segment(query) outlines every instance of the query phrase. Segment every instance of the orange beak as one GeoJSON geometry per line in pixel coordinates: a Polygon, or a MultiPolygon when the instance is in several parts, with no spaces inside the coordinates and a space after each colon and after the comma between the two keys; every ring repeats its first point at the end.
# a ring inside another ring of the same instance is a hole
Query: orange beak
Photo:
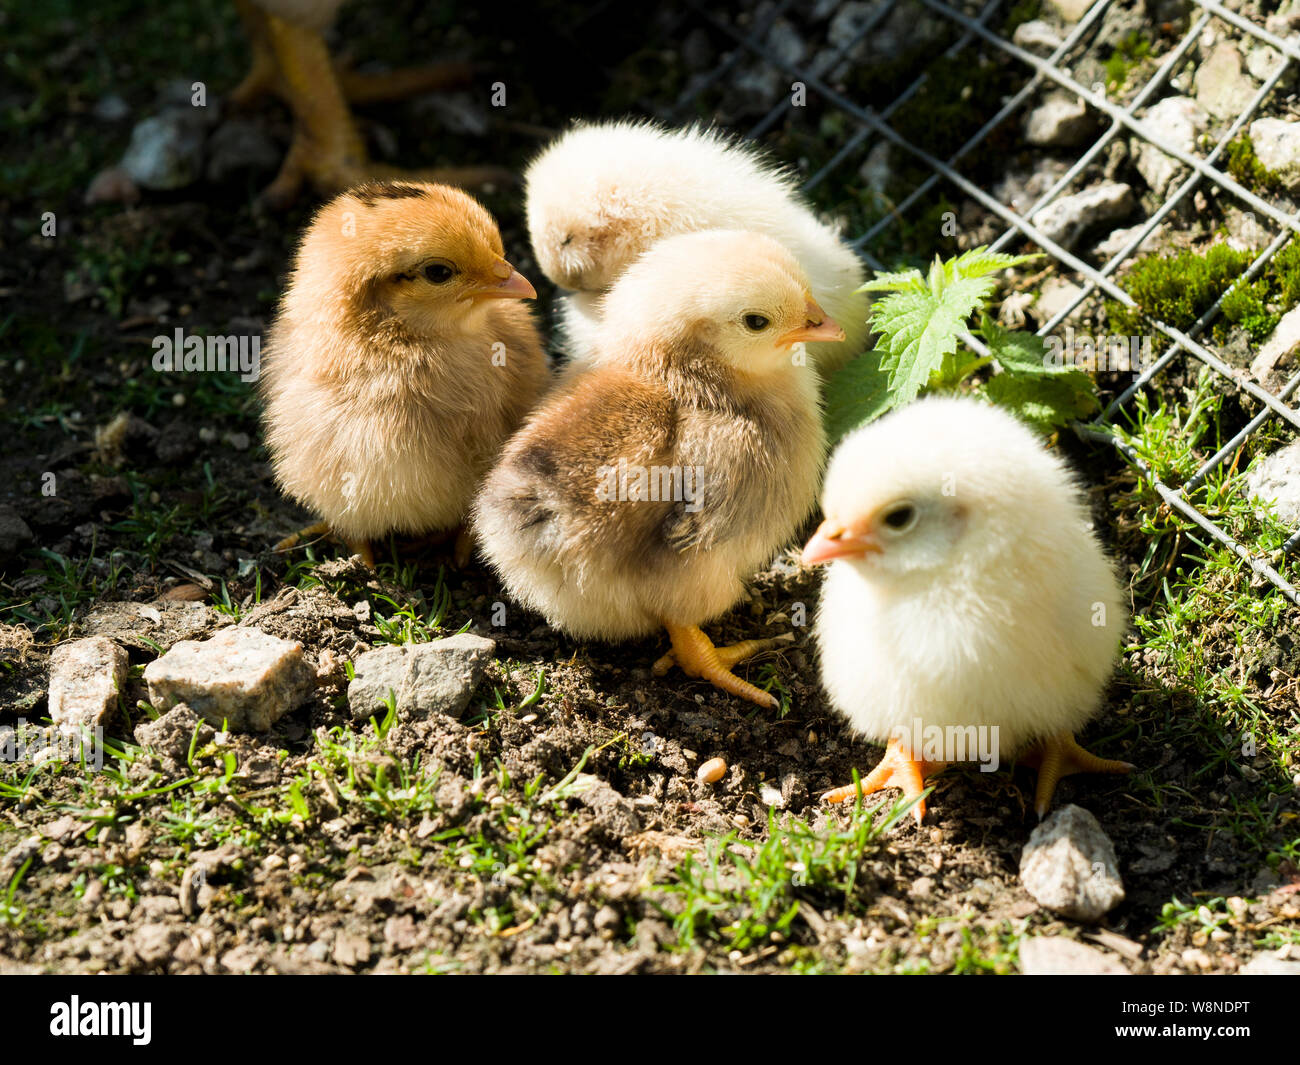
{"type": "Polygon", "coordinates": [[[494,281],[482,285],[471,290],[467,295],[469,299],[476,301],[484,299],[534,299],[538,296],[533,285],[507,262],[501,259],[493,267],[494,281]]]}
{"type": "Polygon", "coordinates": [[[778,338],[777,346],[787,348],[802,342],[830,342],[845,340],[845,331],[824,312],[812,297],[808,294],[805,313],[806,320],[804,325],[789,331],[778,338]]]}
{"type": "Polygon", "coordinates": [[[851,558],[880,553],[882,548],[878,540],[868,528],[862,525],[847,524],[828,518],[819,527],[804,548],[800,559],[804,565],[817,565],[839,558],[851,558]]]}

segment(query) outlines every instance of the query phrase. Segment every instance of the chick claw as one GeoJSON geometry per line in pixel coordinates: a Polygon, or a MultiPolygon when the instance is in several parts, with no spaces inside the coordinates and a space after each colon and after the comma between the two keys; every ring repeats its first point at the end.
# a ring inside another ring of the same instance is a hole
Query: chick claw
{"type": "Polygon", "coordinates": [[[760,652],[793,642],[793,634],[768,639],[743,641],[732,645],[716,647],[702,630],[695,626],[682,626],[664,623],[674,648],[655,662],[652,670],[655,676],[663,676],[676,664],[689,676],[705,679],[718,688],[769,709],[776,709],[780,705],[772,695],[735,676],[731,671],[736,664],[760,652]]]}
{"type": "Polygon", "coordinates": [[[860,793],[864,795],[874,793],[890,786],[902,789],[905,798],[917,800],[911,810],[919,826],[927,810],[923,796],[925,778],[939,772],[946,767],[946,763],[918,761],[902,748],[900,740],[891,738],[881,761],[857,786],[849,785],[833,789],[821,796],[827,802],[838,803],[854,799],[860,793]]]}
{"type": "MultiPolygon", "coordinates": [[[[297,546],[304,540],[319,537],[333,537],[334,533],[328,521],[320,521],[295,532],[277,542],[272,549],[275,553],[285,553],[297,546]]],[[[376,566],[373,550],[368,540],[344,541],[351,553],[360,556],[364,565],[373,570],[376,566]]]]}
{"type": "Polygon", "coordinates": [[[1019,761],[1039,770],[1035,799],[1035,808],[1040,820],[1048,813],[1057,783],[1062,777],[1082,773],[1128,774],[1136,768],[1133,764],[1123,761],[1103,759],[1080,747],[1071,733],[1062,732],[1042,740],[1020,756],[1019,761]]]}

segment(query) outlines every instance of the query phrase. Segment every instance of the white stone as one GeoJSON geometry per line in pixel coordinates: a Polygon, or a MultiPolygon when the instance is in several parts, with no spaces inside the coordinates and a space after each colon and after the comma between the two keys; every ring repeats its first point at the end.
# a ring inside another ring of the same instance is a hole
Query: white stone
{"type": "Polygon", "coordinates": [[[1300,439],[1266,456],[1249,471],[1246,477],[1246,487],[1251,498],[1263,502],[1273,502],[1274,512],[1280,520],[1290,526],[1300,523],[1300,439]]]}
{"type": "Polygon", "coordinates": [[[354,677],[348,688],[349,705],[355,719],[363,721],[376,714],[383,715],[390,692],[400,716],[443,713],[458,717],[464,710],[495,651],[495,641],[463,632],[458,635],[429,643],[381,647],[360,656],[354,661],[354,677]]]}
{"type": "Polygon", "coordinates": [[[1125,898],[1125,894],[1113,845],[1094,816],[1077,805],[1066,805],[1052,812],[1032,833],[1022,853],[1020,864],[1020,878],[1026,889],[1040,905],[1061,915],[1084,921],[1096,921],[1125,898]]]}
{"type": "Polygon", "coordinates": [[[1013,43],[1017,46],[1041,56],[1049,56],[1062,44],[1062,39],[1048,22],[1040,20],[1032,20],[1021,24],[1016,29],[1013,36],[1013,43]]]}
{"type": "Polygon", "coordinates": [[[1059,975],[1080,974],[1103,975],[1129,975],[1128,970],[1119,960],[1096,948],[1065,937],[1041,935],[1022,939],[1019,946],[1020,968],[1025,975],[1059,975]]]}
{"type": "MultiPolygon", "coordinates": [[[[1170,96],[1156,103],[1140,118],[1143,124],[1168,144],[1189,154],[1194,153],[1197,137],[1208,127],[1208,116],[1195,100],[1182,96],[1170,96]]],[[[1135,144],[1137,169],[1154,193],[1163,195],[1179,174],[1186,170],[1185,165],[1144,140],[1138,140],[1135,144]]]]}
{"type": "Polygon", "coordinates": [[[1089,188],[1069,196],[1061,197],[1034,213],[1030,221],[1049,239],[1068,248],[1091,226],[1120,219],[1131,211],[1133,202],[1131,186],[1121,183],[1108,183],[1089,188]]]}
{"type": "Polygon", "coordinates": [[[95,636],[60,644],[51,655],[48,700],[48,714],[56,724],[93,727],[106,724],[116,711],[118,696],[127,680],[129,664],[127,652],[107,637],[95,636]]]}
{"type": "Polygon", "coordinates": [[[315,668],[306,660],[301,643],[276,637],[253,628],[236,626],[223,629],[206,641],[181,641],[146,667],[144,675],[152,706],[161,713],[182,702],[210,723],[220,728],[224,722],[234,731],[267,731],[276,720],[306,700],[315,688],[315,668]]]}
{"type": "Polygon", "coordinates": [[[1079,21],[1092,5],[1093,0],[1048,0],[1048,5],[1066,24],[1073,24],[1079,21]]]}
{"type": "Polygon", "coordinates": [[[1277,173],[1294,189],[1300,186],[1300,123],[1265,117],[1250,124],[1249,133],[1258,161],[1266,168],[1277,173]]]}
{"type": "Polygon", "coordinates": [[[1246,109],[1256,90],[1255,82],[1242,70],[1242,56],[1234,43],[1225,41],[1218,44],[1202,62],[1197,70],[1194,81],[1197,100],[1209,114],[1225,121],[1233,121],[1246,109]]]}
{"type": "Polygon", "coordinates": [[[1063,93],[1053,93],[1027,114],[1024,124],[1025,137],[1028,143],[1041,147],[1067,147],[1077,145],[1090,136],[1093,124],[1086,105],[1079,98],[1063,93]]]}

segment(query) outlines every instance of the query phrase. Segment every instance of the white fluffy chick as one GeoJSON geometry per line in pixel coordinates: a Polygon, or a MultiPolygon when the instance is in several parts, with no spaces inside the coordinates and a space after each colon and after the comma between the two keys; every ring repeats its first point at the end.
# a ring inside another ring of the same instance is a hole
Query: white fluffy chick
{"type": "Polygon", "coordinates": [[[758,150],[711,129],[671,129],[649,122],[612,121],[579,125],[555,140],[531,163],[525,176],[527,221],[536,259],[550,281],[573,293],[561,302],[567,353],[575,363],[589,363],[603,311],[603,296],[630,264],[658,240],[670,235],[709,229],[744,230],[769,236],[789,250],[807,277],[814,300],[845,330],[844,341],[808,344],[807,354],[823,378],[863,350],[868,336],[869,296],[856,291],[864,281],[864,265],[831,225],[821,221],[801,197],[793,175],[774,164],[758,150]]]}
{"type": "MultiPolygon", "coordinates": [[[[887,745],[885,758],[861,783],[863,793],[900,786],[908,797],[920,797],[926,776],[943,768],[957,743],[991,752],[1039,767],[1036,812],[1045,815],[1059,777],[1078,772],[1126,773],[1132,765],[1098,758],[1078,746],[1072,736],[1096,714],[1127,624],[1121,586],[1090,527],[1086,505],[1064,462],[1044,449],[1031,430],[1003,410],[969,399],[928,397],[848,436],[833,454],[822,495],[825,520],[804,549],[805,564],[829,563],[816,624],[823,681],[832,701],[864,738],[887,745]],[[929,741],[941,736],[948,741],[938,761],[929,741]]],[[[851,784],[824,796],[835,803],[855,796],[851,784]]],[[[926,808],[920,800],[913,809],[919,822],[926,808]]]]}

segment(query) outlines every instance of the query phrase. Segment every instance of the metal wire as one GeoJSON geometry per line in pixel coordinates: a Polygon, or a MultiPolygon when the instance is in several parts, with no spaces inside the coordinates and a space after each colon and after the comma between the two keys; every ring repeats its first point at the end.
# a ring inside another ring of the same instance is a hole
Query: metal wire
{"type": "MultiPolygon", "coordinates": [[[[748,32],[707,9],[701,0],[688,0],[700,19],[732,40],[737,45],[726,61],[680,95],[672,112],[679,117],[748,56],[805,85],[808,94],[852,122],[853,130],[838,151],[805,182],[807,192],[845,175],[845,166],[855,165],[881,140],[905,152],[928,172],[918,185],[886,214],[848,239],[870,267],[883,268],[872,246],[938,186],[952,186],[1006,224],[993,249],[1031,241],[1080,282],[1079,290],[1038,331],[1050,335],[1088,300],[1100,295],[1133,309],[1137,304],[1115,278],[1165,219],[1199,189],[1208,185],[1279,228],[1277,235],[1240,276],[1186,332],[1142,314],[1153,335],[1168,343],[1159,358],[1145,368],[1087,425],[1075,424],[1081,438],[1111,443],[1174,511],[1246,562],[1254,572],[1300,605],[1300,593],[1276,570],[1283,557],[1300,549],[1300,528],[1270,557],[1241,543],[1196,506],[1192,495],[1274,417],[1300,429],[1300,414],[1289,402],[1300,387],[1298,372],[1275,395],[1222,359],[1205,337],[1234,286],[1251,283],[1300,230],[1300,219],[1245,187],[1218,165],[1219,158],[1300,59],[1300,48],[1214,0],[1192,0],[1200,10],[1126,106],[1075,80],[1067,63],[1099,28],[1113,0],[1097,0],[1046,58],[1035,55],[991,28],[1006,4],[992,0],[971,15],[947,0],[912,0],[913,5],[953,28],[955,41],[940,54],[950,58],[969,48],[1002,55],[1026,75],[1023,84],[955,151],[942,160],[909,139],[889,121],[926,83],[928,73],[923,69],[887,101],[857,102],[829,84],[829,76],[869,35],[899,11],[901,0],[881,0],[843,44],[821,48],[820,73],[774,54],[767,41],[775,22],[792,7],[788,1],[771,5],[748,32]],[[1191,358],[1261,405],[1259,412],[1179,487],[1169,486],[1112,427],[1138,393],[1177,362],[1191,358]],[[1100,268],[1094,267],[1045,234],[1033,221],[1121,136],[1149,144],[1186,168],[1176,185],[1100,268]],[[1204,158],[1182,149],[1143,116],[1214,19],[1221,20],[1276,52],[1280,61],[1204,158]],[[1045,86],[1074,97],[1109,120],[1106,128],[1026,211],[1017,212],[955,169],[1045,86]]],[[[793,104],[783,97],[749,131],[749,137],[762,136],[786,116],[793,104]]]]}

